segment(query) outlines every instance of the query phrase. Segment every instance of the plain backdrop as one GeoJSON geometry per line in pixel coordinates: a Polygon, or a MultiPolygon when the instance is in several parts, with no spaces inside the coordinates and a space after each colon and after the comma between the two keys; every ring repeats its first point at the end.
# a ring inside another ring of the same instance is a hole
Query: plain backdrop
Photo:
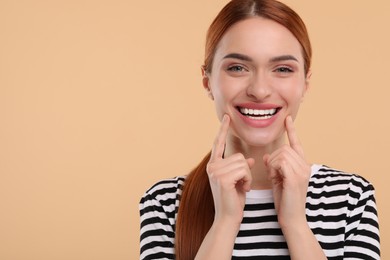
{"type": "MultiPolygon", "coordinates": [[[[227,0],[157,0],[145,1],[122,0],[0,0],[0,260],[32,260],[139,259],[139,223],[138,202],[144,191],[160,179],[187,174],[209,150],[219,125],[211,102],[202,88],[200,70],[202,64],[205,33],[209,24],[227,0]]],[[[314,52],[311,87],[295,124],[309,161],[361,174],[375,185],[380,218],[383,260],[390,257],[389,228],[389,176],[390,124],[389,116],[390,2],[386,0],[367,1],[345,0],[312,1],[306,0],[286,0],[305,20],[311,36],[314,52]]]]}

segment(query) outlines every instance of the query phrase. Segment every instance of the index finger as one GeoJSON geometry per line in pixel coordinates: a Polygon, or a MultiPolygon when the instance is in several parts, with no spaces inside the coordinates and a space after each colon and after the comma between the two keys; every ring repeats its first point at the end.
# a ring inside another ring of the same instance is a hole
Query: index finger
{"type": "Polygon", "coordinates": [[[210,161],[214,161],[220,159],[222,159],[224,152],[227,134],[228,132],[230,120],[229,116],[225,114],[223,117],[220,128],[214,141],[213,148],[212,148],[210,161]]]}
{"type": "Polygon", "coordinates": [[[304,158],[304,154],[302,146],[300,142],[296,133],[296,130],[291,116],[288,116],[286,119],[286,130],[290,146],[295,152],[303,158],[304,158]]]}

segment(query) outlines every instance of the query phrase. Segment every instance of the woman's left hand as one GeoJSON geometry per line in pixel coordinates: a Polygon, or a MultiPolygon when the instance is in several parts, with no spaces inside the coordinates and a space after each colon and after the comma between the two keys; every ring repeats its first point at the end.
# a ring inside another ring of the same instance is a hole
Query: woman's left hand
{"type": "Polygon", "coordinates": [[[306,161],[304,157],[303,149],[296,134],[295,128],[291,116],[288,116],[285,121],[286,129],[289,143],[278,149],[271,154],[266,154],[263,158],[265,164],[268,169],[269,177],[272,183],[275,208],[278,215],[278,221],[282,229],[307,224],[306,215],[306,200],[307,192],[311,171],[311,167],[306,161]]]}

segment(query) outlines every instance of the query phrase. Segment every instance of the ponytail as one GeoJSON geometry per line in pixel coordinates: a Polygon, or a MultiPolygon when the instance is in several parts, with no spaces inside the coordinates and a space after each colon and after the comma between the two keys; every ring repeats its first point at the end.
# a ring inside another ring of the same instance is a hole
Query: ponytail
{"type": "Polygon", "coordinates": [[[175,250],[176,260],[193,260],[213,222],[215,213],[213,198],[206,170],[207,165],[210,159],[211,153],[210,151],[195,169],[193,169],[186,179],[184,185],[179,207],[175,230],[175,250]]]}

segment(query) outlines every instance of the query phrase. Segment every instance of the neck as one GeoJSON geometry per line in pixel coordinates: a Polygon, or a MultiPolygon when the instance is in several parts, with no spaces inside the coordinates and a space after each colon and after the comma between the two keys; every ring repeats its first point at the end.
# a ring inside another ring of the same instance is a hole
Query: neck
{"type": "Polygon", "coordinates": [[[262,157],[266,154],[270,154],[280,147],[285,144],[283,137],[279,139],[272,143],[268,144],[264,146],[251,146],[247,144],[241,140],[235,137],[229,136],[226,143],[225,153],[224,153],[226,157],[234,154],[239,153],[243,154],[245,158],[253,158],[255,161],[255,163],[251,170],[253,180],[252,182],[251,189],[260,190],[271,189],[271,183],[268,177],[267,170],[262,157]]]}

